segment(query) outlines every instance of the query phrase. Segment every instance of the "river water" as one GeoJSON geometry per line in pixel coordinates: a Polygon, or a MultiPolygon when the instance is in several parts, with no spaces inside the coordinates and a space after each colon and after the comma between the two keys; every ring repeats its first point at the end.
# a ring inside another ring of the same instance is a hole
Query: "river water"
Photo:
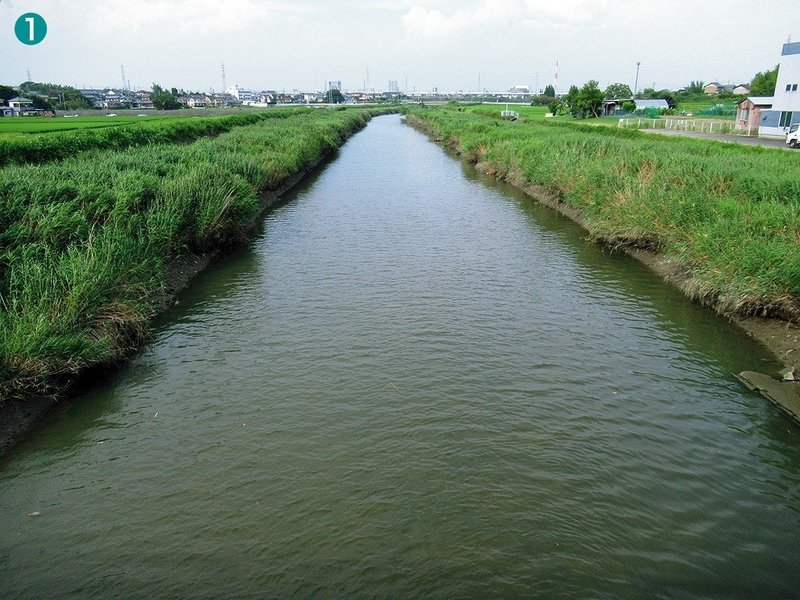
{"type": "Polygon", "coordinates": [[[733,378],[734,371],[778,369],[761,347],[717,317],[690,303],[639,264],[591,245],[573,224],[506,187],[482,179],[394,116],[379,117],[346,144],[334,160],[267,215],[261,233],[248,248],[207,270],[158,327],[153,342],[110,381],[60,409],[0,463],[0,597],[375,597],[787,597],[800,590],[800,439],[798,428],[733,378]]]}

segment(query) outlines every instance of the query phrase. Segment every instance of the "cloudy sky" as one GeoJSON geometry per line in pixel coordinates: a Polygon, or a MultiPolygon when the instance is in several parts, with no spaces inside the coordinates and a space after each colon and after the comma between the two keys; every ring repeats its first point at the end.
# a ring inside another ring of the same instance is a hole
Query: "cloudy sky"
{"type": "Polygon", "coordinates": [[[15,85],[27,79],[28,69],[33,79],[82,87],[122,86],[121,64],[132,86],[149,88],[153,82],[192,90],[222,89],[221,63],[225,65],[227,83],[251,88],[284,90],[321,88],[326,80],[341,80],[345,89],[387,89],[389,80],[398,80],[401,89],[455,91],[483,89],[506,89],[513,85],[553,84],[555,65],[558,60],[560,89],[596,78],[602,87],[615,82],[634,84],[637,60],[641,61],[639,87],[677,88],[693,80],[733,82],[749,81],[754,73],[776,65],[782,44],[790,37],[800,42],[800,7],[797,0],[731,0],[708,2],[677,0],[301,0],[0,0],[0,83],[15,85]],[[48,22],[48,36],[37,46],[24,46],[14,36],[14,21],[25,12],[37,12],[48,22]]]}

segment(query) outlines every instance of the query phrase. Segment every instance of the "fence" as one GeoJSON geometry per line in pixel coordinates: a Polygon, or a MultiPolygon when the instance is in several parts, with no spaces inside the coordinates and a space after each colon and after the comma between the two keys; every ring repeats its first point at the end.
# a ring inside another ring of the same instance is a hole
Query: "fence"
{"type": "Polygon", "coordinates": [[[632,117],[619,119],[618,127],[622,128],[643,129],[665,129],[723,134],[729,134],[735,131],[734,124],[730,123],[715,121],[672,118],[648,118],[632,117]]]}

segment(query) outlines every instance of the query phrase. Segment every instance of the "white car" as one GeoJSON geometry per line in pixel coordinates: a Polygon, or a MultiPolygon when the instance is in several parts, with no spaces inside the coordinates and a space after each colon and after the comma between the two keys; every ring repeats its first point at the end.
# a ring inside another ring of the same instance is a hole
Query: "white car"
{"type": "Polygon", "coordinates": [[[796,148],[800,147],[800,123],[794,123],[790,128],[787,134],[786,143],[792,148],[796,148]]]}

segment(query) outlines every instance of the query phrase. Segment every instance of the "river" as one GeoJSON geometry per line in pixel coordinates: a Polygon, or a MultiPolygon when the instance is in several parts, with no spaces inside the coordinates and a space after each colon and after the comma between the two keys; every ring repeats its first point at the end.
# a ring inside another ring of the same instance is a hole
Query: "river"
{"type": "Polygon", "coordinates": [[[158,325],[153,341],[127,366],[77,400],[63,406],[0,462],[0,597],[18,597],[510,597],[787,597],[800,590],[800,430],[765,401],[743,387],[731,373],[779,369],[760,346],[722,319],[688,301],[635,261],[590,244],[576,225],[507,187],[483,179],[395,116],[378,117],[268,215],[253,243],[204,272],[158,325]]]}

